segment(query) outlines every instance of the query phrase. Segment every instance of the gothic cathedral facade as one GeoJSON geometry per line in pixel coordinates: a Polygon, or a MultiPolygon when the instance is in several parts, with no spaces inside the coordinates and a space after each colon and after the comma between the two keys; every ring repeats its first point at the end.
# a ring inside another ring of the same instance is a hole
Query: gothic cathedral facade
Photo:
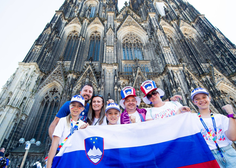
{"type": "MultiPolygon", "coordinates": [[[[120,92],[124,86],[133,86],[136,90],[138,96],[143,96],[140,90],[140,85],[144,80],[151,79],[155,81],[159,87],[165,91],[164,99],[177,94],[182,95],[183,99],[180,103],[187,105],[196,110],[190,99],[190,93],[193,88],[203,87],[209,90],[211,96],[215,99],[210,103],[215,112],[224,113],[220,107],[227,103],[232,103],[235,109],[236,95],[236,46],[231,42],[189,3],[182,0],[131,0],[118,12],[117,0],[65,0],[63,4],[33,44],[25,58],[19,65],[16,71],[5,84],[0,95],[0,145],[5,147],[10,151],[20,146],[18,141],[22,136],[26,139],[34,138],[41,141],[45,155],[50,141],[48,134],[48,128],[62,104],[80,91],[81,87],[86,83],[91,82],[94,88],[94,94],[104,95],[105,99],[112,98],[117,102],[121,99],[120,92]]],[[[141,107],[146,107],[145,103],[141,103],[141,107]]]]}

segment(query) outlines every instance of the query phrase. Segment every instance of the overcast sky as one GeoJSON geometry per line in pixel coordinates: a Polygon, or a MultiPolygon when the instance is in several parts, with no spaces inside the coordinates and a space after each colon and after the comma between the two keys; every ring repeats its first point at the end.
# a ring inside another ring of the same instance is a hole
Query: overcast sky
{"type": "MultiPolygon", "coordinates": [[[[28,52],[34,42],[41,33],[46,25],[52,18],[55,13],[60,7],[63,4],[64,0],[0,0],[0,59],[1,57],[0,66],[0,89],[4,85],[10,76],[15,72],[19,62],[23,61],[24,58],[28,52]]],[[[236,10],[235,8],[236,4],[236,0],[188,0],[200,13],[205,14],[206,18],[216,27],[219,28],[224,35],[236,45],[236,34],[235,30],[236,22],[235,24],[236,10]]],[[[120,10],[123,7],[124,1],[118,0],[120,10]]]]}

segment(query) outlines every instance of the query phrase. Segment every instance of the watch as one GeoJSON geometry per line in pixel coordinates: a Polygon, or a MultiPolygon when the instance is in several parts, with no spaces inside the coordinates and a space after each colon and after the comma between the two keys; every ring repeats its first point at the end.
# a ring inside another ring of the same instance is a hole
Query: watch
{"type": "Polygon", "coordinates": [[[236,114],[228,114],[227,117],[230,118],[236,119],[236,114]]]}

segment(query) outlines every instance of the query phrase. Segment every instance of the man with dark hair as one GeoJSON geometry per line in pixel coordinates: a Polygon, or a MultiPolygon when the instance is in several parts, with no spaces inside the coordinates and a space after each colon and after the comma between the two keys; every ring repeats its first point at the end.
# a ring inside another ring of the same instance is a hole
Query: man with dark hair
{"type": "MultiPolygon", "coordinates": [[[[91,98],[93,94],[93,88],[91,84],[85,84],[82,88],[80,92],[80,96],[81,94],[85,100],[85,108],[83,112],[82,111],[79,118],[85,122],[87,122],[87,115],[89,108],[89,104],[88,102],[91,98]]],[[[50,124],[49,129],[49,135],[52,140],[52,135],[56,126],[58,123],[60,119],[60,118],[65,117],[70,113],[69,104],[70,106],[70,101],[68,101],[64,103],[58,112],[52,123],[50,124]]]]}

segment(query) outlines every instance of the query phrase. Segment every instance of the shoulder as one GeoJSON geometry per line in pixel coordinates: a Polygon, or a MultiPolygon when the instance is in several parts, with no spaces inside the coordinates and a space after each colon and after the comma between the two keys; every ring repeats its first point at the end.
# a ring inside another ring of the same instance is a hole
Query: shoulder
{"type": "Polygon", "coordinates": [[[88,102],[85,107],[86,110],[89,110],[90,104],[88,102]]]}
{"type": "Polygon", "coordinates": [[[70,113],[69,104],[70,106],[70,101],[66,101],[68,102],[65,102],[59,110],[56,116],[59,118],[61,118],[66,116],[70,113]]]}
{"type": "Polygon", "coordinates": [[[174,105],[180,107],[178,106],[182,106],[182,104],[181,104],[177,101],[169,101],[171,102],[166,102],[166,103],[174,105]]]}
{"type": "Polygon", "coordinates": [[[137,108],[137,112],[140,113],[146,113],[148,111],[145,109],[141,109],[137,108]]]}
{"type": "Polygon", "coordinates": [[[228,120],[228,117],[224,115],[220,114],[214,114],[214,117],[220,119],[224,120],[228,120]]]}
{"type": "Polygon", "coordinates": [[[121,114],[120,116],[123,117],[128,116],[128,114],[126,110],[124,110],[121,114]]]}
{"type": "Polygon", "coordinates": [[[66,123],[66,117],[62,117],[62,119],[61,117],[58,123],[58,125],[62,125],[66,123]]]}

